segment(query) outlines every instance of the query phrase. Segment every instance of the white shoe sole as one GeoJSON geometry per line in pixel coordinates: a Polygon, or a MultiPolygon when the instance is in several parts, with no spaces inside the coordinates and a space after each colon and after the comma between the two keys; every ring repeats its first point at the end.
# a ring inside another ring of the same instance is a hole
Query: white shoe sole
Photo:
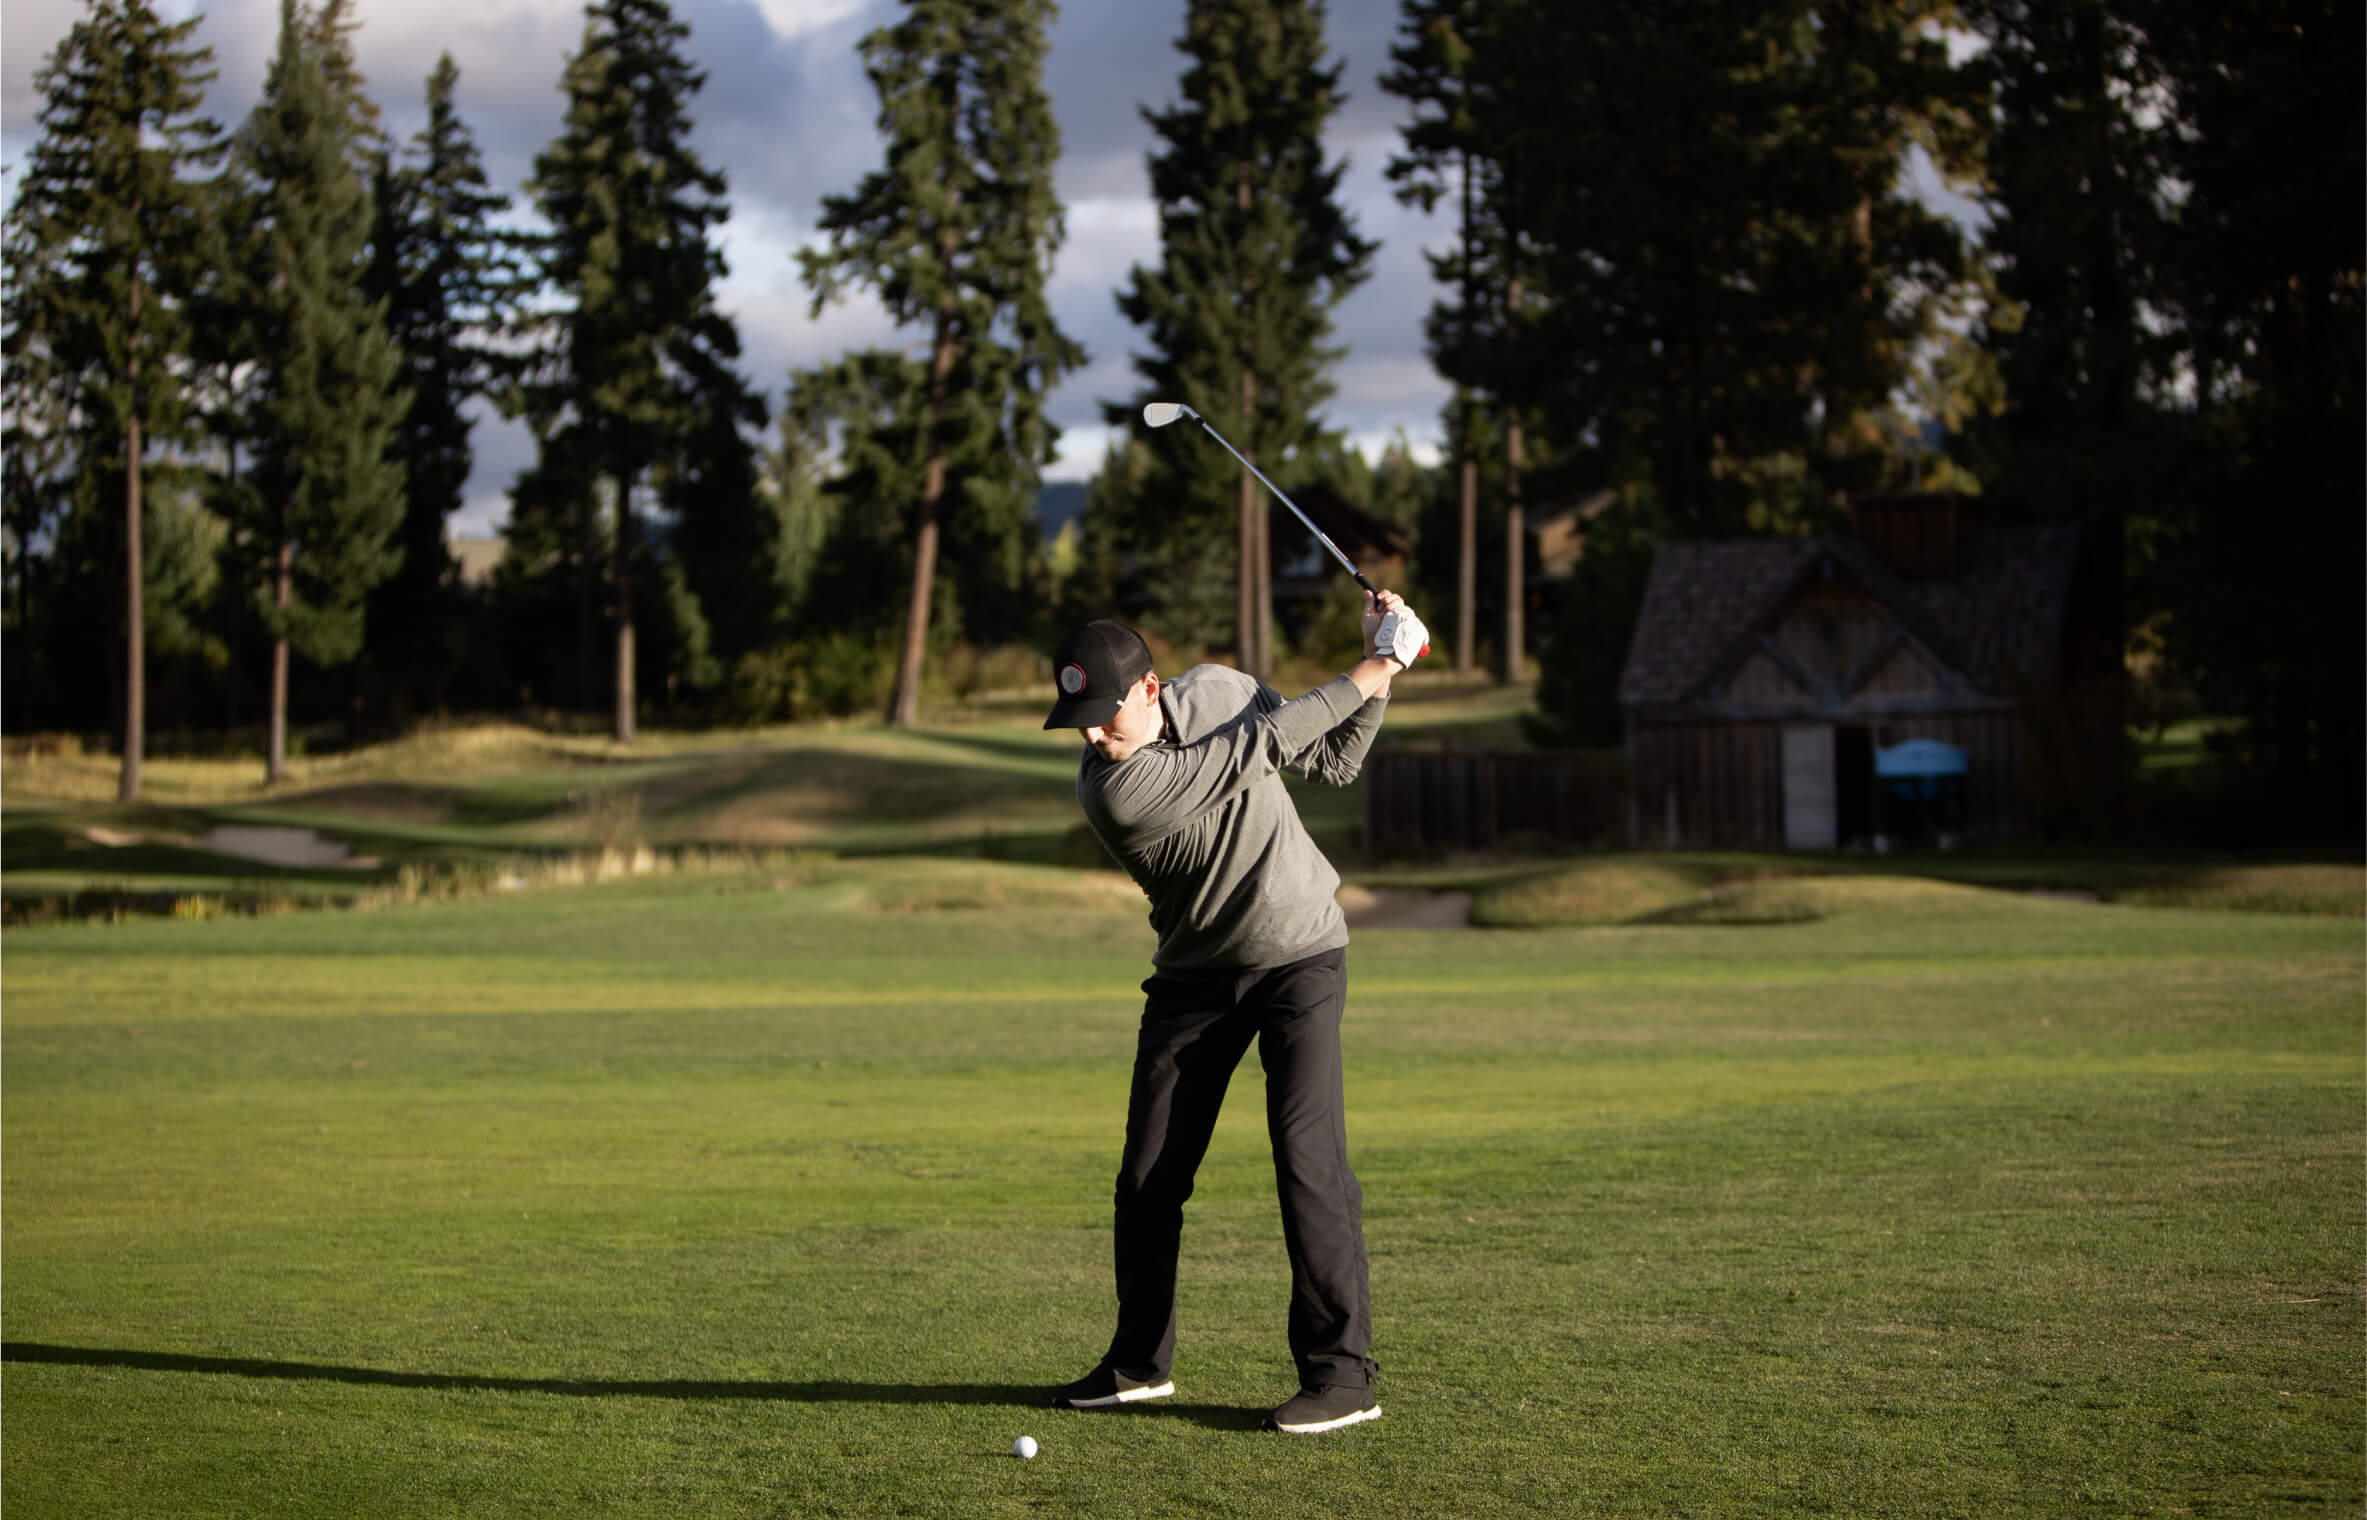
{"type": "Polygon", "coordinates": [[[1170,1396],[1176,1391],[1171,1380],[1157,1385],[1122,1390],[1109,1397],[1087,1400],[1064,1401],[1061,1407],[1080,1410],[1112,1407],[1170,1396]]]}
{"type": "Polygon", "coordinates": [[[1310,1434],[1327,1432],[1380,1418],[1382,1412],[1378,1405],[1370,1408],[1353,1412],[1331,1420],[1304,1424],[1276,1424],[1275,1429],[1285,1434],[1310,1434]]]}

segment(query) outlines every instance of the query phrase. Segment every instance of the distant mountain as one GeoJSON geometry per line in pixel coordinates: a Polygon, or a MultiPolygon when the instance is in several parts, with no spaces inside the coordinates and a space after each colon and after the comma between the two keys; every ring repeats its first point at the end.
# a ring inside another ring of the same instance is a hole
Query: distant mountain
{"type": "Polygon", "coordinates": [[[1041,525],[1044,538],[1048,541],[1056,537],[1066,523],[1080,516],[1086,505],[1088,486],[1081,482],[1057,482],[1043,485],[1034,503],[1034,512],[1041,525]]]}

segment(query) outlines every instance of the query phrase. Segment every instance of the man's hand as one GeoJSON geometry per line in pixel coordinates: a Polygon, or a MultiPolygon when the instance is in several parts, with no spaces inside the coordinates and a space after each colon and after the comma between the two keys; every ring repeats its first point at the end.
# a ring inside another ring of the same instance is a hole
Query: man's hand
{"type": "Polygon", "coordinates": [[[1404,607],[1403,598],[1393,591],[1367,592],[1362,619],[1364,657],[1371,658],[1377,653],[1376,634],[1388,612],[1404,607]]]}
{"type": "Polygon", "coordinates": [[[1400,602],[1384,614],[1373,636],[1372,653],[1376,656],[1393,660],[1401,667],[1409,667],[1415,659],[1429,651],[1429,636],[1426,628],[1407,606],[1400,602]]]}
{"type": "Polygon", "coordinates": [[[1427,631],[1396,592],[1368,593],[1363,617],[1366,657],[1348,673],[1366,700],[1389,695],[1394,674],[1428,649],[1427,631]]]}

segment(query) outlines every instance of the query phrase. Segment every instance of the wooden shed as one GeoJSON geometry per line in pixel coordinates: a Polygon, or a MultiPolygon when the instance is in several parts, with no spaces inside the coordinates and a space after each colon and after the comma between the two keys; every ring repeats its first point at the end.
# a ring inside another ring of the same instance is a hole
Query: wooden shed
{"type": "Polygon", "coordinates": [[[1828,849],[1886,843],[1875,755],[1910,740],[1939,740],[1964,754],[1959,836],[1986,842],[2030,837],[2049,747],[2120,729],[2117,710],[2100,722],[2057,722],[2084,661],[2118,641],[2078,635],[2083,618],[2092,621],[2076,526],[1988,524],[1974,499],[1928,494],[1857,502],[1854,536],[1673,542],[1659,549],[1621,679],[1632,801],[1630,842],[1640,847],[1828,849]]]}

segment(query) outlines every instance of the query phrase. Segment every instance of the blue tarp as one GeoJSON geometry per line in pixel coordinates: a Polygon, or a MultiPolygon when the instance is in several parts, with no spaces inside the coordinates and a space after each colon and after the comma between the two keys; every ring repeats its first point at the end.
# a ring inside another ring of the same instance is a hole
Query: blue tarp
{"type": "Polygon", "coordinates": [[[1875,774],[1882,778],[1915,778],[1965,775],[1967,771],[1965,752],[1961,749],[1936,740],[1916,739],[1876,751],[1875,774]]]}

